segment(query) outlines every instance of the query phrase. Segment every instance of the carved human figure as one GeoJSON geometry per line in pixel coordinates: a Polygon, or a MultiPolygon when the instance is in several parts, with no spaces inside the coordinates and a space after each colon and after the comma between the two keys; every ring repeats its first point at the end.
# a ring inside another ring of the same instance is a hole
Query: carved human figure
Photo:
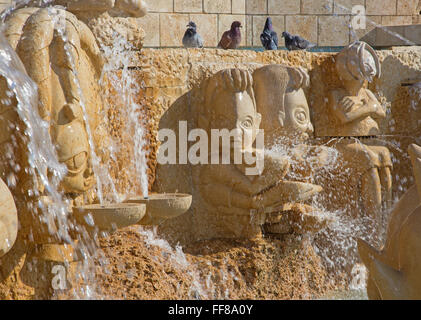
{"type": "MultiPolygon", "coordinates": [[[[5,21],[5,37],[21,59],[28,75],[38,86],[38,111],[43,120],[47,122],[52,141],[56,148],[59,160],[67,167],[67,173],[61,182],[61,188],[70,200],[74,200],[79,204],[92,201],[91,191],[94,185],[94,179],[91,162],[91,147],[89,141],[88,128],[91,128],[91,138],[95,146],[100,146],[106,138],[98,116],[103,104],[100,93],[99,80],[103,64],[103,60],[95,39],[89,28],[72,14],[56,7],[40,8],[29,7],[14,11],[5,21]]],[[[32,229],[36,241],[44,241],[38,219],[29,218],[34,215],[32,202],[39,199],[27,199],[28,190],[34,190],[35,194],[44,195],[43,184],[33,185],[34,181],[25,169],[28,165],[27,157],[15,155],[21,169],[17,180],[18,188],[16,194],[20,193],[23,198],[20,202],[19,214],[28,218],[21,220],[28,230],[32,229]],[[36,239],[38,235],[36,231],[40,231],[40,239],[36,239]]],[[[9,109],[8,116],[9,125],[20,126],[16,110],[9,109]]],[[[25,143],[13,143],[23,155],[27,154],[25,143]]],[[[16,137],[3,140],[16,141],[16,137]]],[[[15,136],[17,131],[9,132],[15,136]]],[[[19,132],[24,132],[23,126],[19,132]]]]}
{"type": "MultiPolygon", "coordinates": [[[[260,226],[264,221],[265,212],[269,207],[288,202],[299,194],[297,184],[291,184],[282,180],[289,168],[289,161],[282,155],[272,153],[264,154],[264,170],[255,175],[247,175],[247,169],[254,165],[240,164],[214,164],[194,166],[193,171],[194,182],[198,186],[201,196],[213,209],[210,210],[224,231],[219,235],[226,237],[249,237],[260,232],[260,226]]],[[[254,146],[261,119],[261,115],[256,110],[256,105],[251,74],[247,70],[233,69],[228,69],[219,72],[208,80],[204,90],[205,100],[198,121],[198,126],[206,131],[211,138],[211,129],[226,129],[230,130],[237,129],[250,139],[242,139],[241,151],[243,155],[259,153],[254,146]]],[[[237,151],[235,141],[230,141],[231,156],[237,151]]]]}
{"type": "MultiPolygon", "coordinates": [[[[265,145],[267,149],[278,150],[279,148],[288,155],[291,166],[285,178],[292,184],[298,184],[297,192],[302,195],[296,199],[307,200],[322,189],[318,186],[310,183],[313,179],[317,167],[323,167],[328,161],[328,151],[323,147],[309,145],[309,139],[313,131],[308,103],[303,88],[308,87],[310,79],[306,69],[299,67],[290,67],[282,65],[268,65],[256,70],[253,75],[257,107],[258,111],[262,114],[262,123],[261,127],[265,133],[265,145]],[[298,178],[306,183],[296,181],[298,178]]],[[[305,206],[295,206],[293,207],[304,209],[302,219],[308,210],[305,206]]],[[[274,216],[272,214],[269,220],[273,220],[274,216]]],[[[284,214],[280,212],[277,216],[284,214]]],[[[271,228],[276,224],[271,224],[271,228]]],[[[287,207],[292,206],[288,203],[287,207]]]]}
{"type": "Polygon", "coordinates": [[[305,160],[311,156],[314,160],[313,162],[321,167],[327,162],[328,154],[326,148],[322,147],[309,145],[309,139],[314,130],[310,116],[310,111],[306,97],[303,89],[309,86],[310,80],[308,73],[304,68],[298,67],[290,67],[282,65],[269,65],[258,69],[253,73],[254,83],[254,87],[258,111],[262,114],[262,124],[261,126],[265,133],[265,147],[269,149],[281,145],[287,149],[292,161],[292,170],[296,173],[300,172],[300,176],[309,178],[313,173],[314,166],[311,167],[305,160]]]}
{"type": "MultiPolygon", "coordinates": [[[[68,166],[69,175],[73,175],[76,168],[88,167],[90,152],[87,140],[86,124],[83,119],[83,104],[90,119],[96,119],[95,115],[99,110],[102,104],[97,80],[101,71],[103,61],[95,39],[89,29],[72,14],[61,9],[37,8],[26,8],[15,11],[6,21],[5,35],[10,43],[22,60],[29,76],[38,85],[39,107],[40,116],[50,124],[50,132],[53,141],[57,146],[60,160],[68,166]],[[63,41],[60,31],[67,38],[67,42],[63,41]],[[81,147],[84,152],[79,152],[81,147]]],[[[81,181],[76,182],[68,177],[63,180],[63,188],[69,193],[74,192],[79,193],[87,190],[76,186],[82,184],[91,186],[92,174],[88,170],[78,177],[81,181]]]]}
{"type": "Polygon", "coordinates": [[[369,299],[397,299],[401,300],[405,299],[421,299],[421,282],[419,276],[421,272],[421,239],[419,230],[421,226],[421,147],[414,145],[410,145],[408,150],[411,160],[416,184],[407,190],[407,191],[395,206],[392,212],[388,227],[386,241],[384,246],[380,251],[373,247],[363,240],[359,240],[358,247],[360,256],[368,270],[367,291],[369,299]]]}
{"type": "Polygon", "coordinates": [[[381,70],[379,60],[374,50],[364,42],[354,42],[340,52],[336,58],[336,67],[342,86],[329,92],[329,111],[335,116],[337,123],[332,125],[331,131],[333,136],[345,138],[335,145],[340,151],[344,160],[344,169],[351,168],[354,172],[354,176],[361,177],[354,180],[360,184],[360,194],[364,207],[364,214],[372,220],[373,228],[377,230],[373,236],[375,241],[381,231],[383,220],[382,214],[383,210],[389,207],[391,202],[392,181],[391,177],[392,163],[388,148],[380,141],[372,137],[380,134],[378,121],[385,117],[385,110],[372,92],[367,87],[367,82],[371,82],[375,76],[380,76],[381,70]]]}

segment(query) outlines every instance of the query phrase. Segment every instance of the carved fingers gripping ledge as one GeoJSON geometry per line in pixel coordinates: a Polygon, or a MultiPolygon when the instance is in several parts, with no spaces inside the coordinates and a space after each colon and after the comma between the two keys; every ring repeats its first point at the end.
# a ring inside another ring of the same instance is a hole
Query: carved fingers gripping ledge
{"type": "Polygon", "coordinates": [[[18,227],[17,214],[15,203],[13,197],[5,183],[0,179],[0,257],[7,253],[12,247],[16,239],[18,227]]]}

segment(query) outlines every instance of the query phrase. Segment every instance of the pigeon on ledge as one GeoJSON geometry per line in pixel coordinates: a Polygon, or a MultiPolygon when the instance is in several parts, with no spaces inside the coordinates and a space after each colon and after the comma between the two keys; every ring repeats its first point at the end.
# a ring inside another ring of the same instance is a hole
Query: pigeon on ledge
{"type": "Polygon", "coordinates": [[[184,35],[182,42],[184,47],[187,48],[203,48],[203,40],[199,33],[197,33],[197,28],[196,24],[192,21],[191,20],[187,26],[187,29],[184,35]]]}
{"type": "Polygon", "coordinates": [[[238,21],[234,21],[231,26],[231,29],[223,33],[222,37],[218,45],[218,48],[229,49],[237,49],[241,42],[241,32],[240,28],[242,28],[241,24],[242,23],[238,21]]]}
{"type": "Polygon", "coordinates": [[[316,45],[308,41],[297,35],[292,35],[285,31],[282,33],[282,37],[285,38],[285,45],[286,47],[289,51],[294,50],[304,50],[309,49],[316,46],[316,45]]]}
{"type": "Polygon", "coordinates": [[[270,17],[268,17],[266,21],[265,26],[263,32],[260,36],[261,41],[263,46],[266,50],[277,50],[278,48],[278,38],[277,33],[273,30],[272,21],[270,17]]]}

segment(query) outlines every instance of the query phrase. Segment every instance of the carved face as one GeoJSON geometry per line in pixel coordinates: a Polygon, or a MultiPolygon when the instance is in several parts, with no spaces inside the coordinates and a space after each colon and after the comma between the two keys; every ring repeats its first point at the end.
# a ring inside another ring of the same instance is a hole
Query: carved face
{"type": "Polygon", "coordinates": [[[285,129],[292,132],[302,136],[304,138],[308,138],[308,134],[311,134],[313,131],[313,126],[311,122],[309,108],[308,103],[303,90],[299,89],[285,94],[285,129]]]}
{"type": "Polygon", "coordinates": [[[338,55],[336,59],[336,67],[341,79],[348,81],[357,81],[361,82],[365,80],[371,82],[375,76],[381,77],[381,65],[374,49],[364,42],[357,41],[342,50],[338,55]]]}
{"type": "Polygon", "coordinates": [[[58,133],[56,141],[59,161],[63,163],[67,166],[68,172],[62,181],[62,186],[65,191],[71,193],[75,193],[84,192],[92,188],[94,182],[94,178],[89,156],[89,146],[87,134],[84,126],[80,120],[75,120],[67,124],[58,126],[58,133]]]}
{"type": "Polygon", "coordinates": [[[365,77],[367,81],[371,82],[378,72],[376,64],[375,59],[372,54],[372,53],[365,49],[362,54],[362,68],[363,68],[362,72],[365,77]]]}
{"type": "Polygon", "coordinates": [[[257,131],[259,128],[261,120],[261,115],[257,113],[252,99],[246,90],[242,92],[235,92],[230,95],[218,95],[215,100],[215,118],[211,123],[211,129],[226,129],[231,130],[236,128],[241,130],[243,135],[243,148],[247,149],[251,148],[253,143],[256,139],[257,131]]]}

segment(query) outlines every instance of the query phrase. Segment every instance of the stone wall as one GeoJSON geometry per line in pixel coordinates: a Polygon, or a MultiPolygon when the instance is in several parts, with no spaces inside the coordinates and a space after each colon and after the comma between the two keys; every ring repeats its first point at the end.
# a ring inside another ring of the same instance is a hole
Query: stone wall
{"type": "MultiPolygon", "coordinates": [[[[234,20],[240,20],[244,26],[242,47],[261,47],[260,37],[267,15],[272,17],[275,29],[279,34],[285,30],[295,34],[299,34],[320,46],[343,46],[372,30],[377,25],[386,26],[416,24],[421,23],[420,4],[419,0],[274,0],[148,0],[149,14],[137,21],[146,31],[145,47],[180,47],[182,38],[188,22],[193,19],[198,25],[198,30],[204,38],[206,47],[216,47],[223,32],[227,30],[234,20]],[[365,5],[368,20],[365,30],[350,30],[351,12],[354,5],[365,5]]],[[[13,0],[0,0],[0,12],[5,6],[13,0]]]]}
{"type": "Polygon", "coordinates": [[[354,33],[360,37],[373,29],[377,25],[402,25],[419,23],[419,0],[388,0],[384,1],[374,0],[213,0],[157,0],[147,2],[150,9],[149,15],[139,20],[146,32],[145,47],[176,47],[180,46],[185,27],[189,20],[195,21],[198,25],[199,31],[204,38],[206,47],[215,47],[223,32],[228,29],[232,21],[239,20],[244,24],[242,45],[246,47],[261,47],[260,34],[263,28],[265,20],[268,15],[272,17],[275,29],[279,34],[284,30],[301,35],[320,46],[342,46],[348,44],[352,39],[354,32],[349,28],[351,17],[351,10],[353,5],[365,5],[368,19],[366,30],[358,30],[354,33]]]}

